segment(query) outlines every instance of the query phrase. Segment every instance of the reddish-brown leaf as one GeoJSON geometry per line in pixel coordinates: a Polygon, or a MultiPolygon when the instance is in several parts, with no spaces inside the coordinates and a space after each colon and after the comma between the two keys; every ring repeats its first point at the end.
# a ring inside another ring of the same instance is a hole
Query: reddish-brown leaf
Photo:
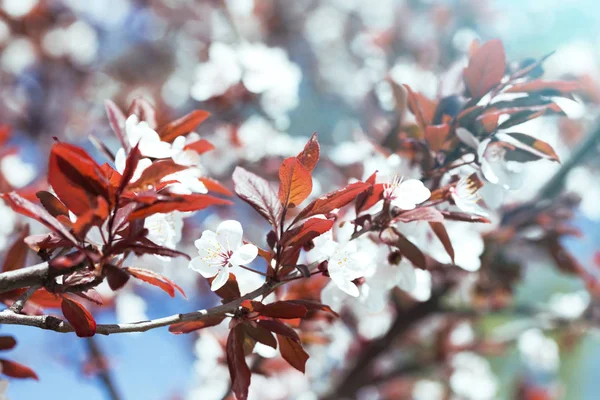
{"type": "Polygon", "coordinates": [[[434,233],[438,238],[443,245],[446,251],[450,257],[453,264],[455,261],[455,253],[453,247],[446,229],[444,225],[440,222],[429,222],[429,224],[434,233]]]}
{"type": "Polygon", "coordinates": [[[284,208],[297,206],[309,196],[312,190],[312,178],[310,173],[296,157],[291,157],[284,160],[280,167],[279,172],[280,183],[278,197],[284,208]]]}
{"type": "Polygon", "coordinates": [[[407,84],[402,85],[405,87],[408,93],[408,103],[409,109],[414,116],[419,126],[423,130],[425,130],[426,126],[432,123],[436,108],[436,103],[432,101],[422,94],[414,92],[412,90],[407,84]]]}
{"type": "Polygon", "coordinates": [[[326,194],[320,197],[309,204],[296,216],[293,222],[294,223],[311,216],[322,214],[327,214],[336,209],[341,208],[350,203],[362,192],[368,189],[370,185],[363,182],[355,182],[343,188],[326,194]]]}
{"type": "Polygon", "coordinates": [[[318,134],[314,133],[313,134],[305,146],[302,152],[300,152],[297,156],[298,161],[303,165],[308,172],[312,172],[318,162],[320,153],[320,146],[318,142],[317,135],[318,134]]]}
{"type": "Polygon", "coordinates": [[[38,376],[33,370],[26,366],[17,362],[3,359],[0,359],[1,368],[1,372],[5,375],[10,377],[22,379],[29,378],[39,380],[38,376]]]}
{"type": "Polygon", "coordinates": [[[270,331],[274,333],[288,337],[294,340],[298,341],[300,340],[298,334],[291,328],[281,322],[277,320],[271,319],[265,319],[261,320],[257,320],[257,324],[270,331]]]}
{"type": "Polygon", "coordinates": [[[207,140],[205,139],[201,139],[189,144],[187,144],[184,148],[184,150],[192,150],[199,154],[200,155],[212,150],[216,148],[207,140]]]}
{"type": "Polygon", "coordinates": [[[304,305],[299,304],[286,301],[277,301],[272,303],[264,305],[259,311],[261,315],[270,317],[274,318],[289,319],[298,318],[302,318],[306,315],[307,309],[304,305]]]}
{"type": "Polygon", "coordinates": [[[218,181],[208,177],[202,177],[198,179],[205,185],[205,186],[209,192],[213,192],[227,196],[233,196],[233,193],[227,188],[220,183],[218,181]]]}
{"type": "Polygon", "coordinates": [[[86,258],[86,254],[82,251],[77,250],[77,251],[71,253],[63,256],[58,257],[50,261],[50,265],[54,268],[59,269],[70,268],[80,263],[86,258]]]}
{"type": "Polygon", "coordinates": [[[175,295],[175,288],[185,297],[187,297],[181,287],[176,284],[171,280],[162,275],[146,269],[137,268],[133,267],[124,268],[127,272],[136,278],[152,285],[156,286],[160,288],[167,293],[172,297],[176,296],[175,295]]]}
{"type": "Polygon", "coordinates": [[[219,325],[226,317],[223,315],[217,315],[204,318],[201,320],[185,322],[173,324],[169,326],[169,332],[176,334],[185,334],[208,327],[219,325]]]}
{"type": "Polygon", "coordinates": [[[189,168],[190,167],[177,164],[171,159],[165,159],[156,161],[142,172],[140,176],[136,181],[129,184],[126,189],[128,191],[141,191],[146,190],[150,187],[154,187],[158,184],[160,180],[169,175],[189,168]]]}
{"type": "Polygon", "coordinates": [[[100,167],[82,148],[66,143],[57,143],[52,146],[49,160],[48,181],[54,190],[57,196],[68,209],[79,216],[89,210],[91,203],[99,196],[110,201],[109,190],[109,183],[100,167]]]}
{"type": "Polygon", "coordinates": [[[0,336],[0,351],[10,350],[11,349],[15,347],[17,343],[15,338],[12,336],[2,335],[4,336],[0,336]]]}
{"type": "Polygon", "coordinates": [[[421,250],[410,241],[401,233],[395,228],[391,228],[395,235],[392,241],[387,244],[397,247],[401,253],[417,267],[421,269],[426,269],[427,267],[425,257],[421,250]]]}
{"type": "Polygon", "coordinates": [[[29,235],[29,225],[25,225],[15,240],[15,241],[8,250],[2,267],[2,272],[12,271],[18,269],[23,268],[25,265],[28,248],[25,238],[29,235]]]}
{"type": "Polygon", "coordinates": [[[468,65],[463,71],[463,76],[470,95],[474,98],[481,98],[492,89],[500,84],[505,72],[506,66],[505,53],[503,45],[500,40],[496,39],[487,42],[480,46],[474,53],[470,59],[468,65]]]}
{"type": "Polygon", "coordinates": [[[232,390],[235,395],[237,400],[246,400],[248,395],[248,389],[250,384],[251,374],[250,370],[245,360],[244,349],[244,338],[245,336],[243,324],[237,324],[230,332],[227,341],[226,348],[227,362],[231,378],[232,390]]]}
{"type": "Polygon", "coordinates": [[[85,307],[76,301],[75,301],[64,296],[61,303],[61,309],[64,316],[71,324],[74,328],[78,337],[92,337],[96,332],[96,323],[93,317],[89,311],[85,309],[85,307]]]}
{"type": "Polygon", "coordinates": [[[577,81],[547,81],[539,79],[534,81],[519,83],[515,84],[505,91],[507,93],[532,93],[541,92],[550,95],[552,94],[557,95],[569,95],[582,89],[581,83],[577,81]]]}
{"type": "Polygon", "coordinates": [[[251,206],[273,226],[277,229],[279,225],[283,209],[280,201],[268,182],[263,178],[248,171],[241,167],[236,167],[233,173],[232,177],[234,185],[234,190],[239,197],[251,206]]]}
{"type": "Polygon", "coordinates": [[[125,128],[125,124],[126,118],[121,110],[115,103],[110,100],[105,100],[105,107],[110,125],[113,131],[116,135],[120,142],[122,147],[127,150],[130,148],[129,143],[126,137],[125,128]]]}
{"type": "Polygon", "coordinates": [[[440,222],[444,220],[442,213],[436,209],[432,207],[420,207],[412,210],[404,211],[395,218],[396,219],[403,222],[422,221],[436,222],[440,222]]]}
{"type": "Polygon", "coordinates": [[[299,341],[294,340],[286,336],[281,335],[277,335],[277,338],[279,345],[280,352],[282,356],[291,366],[300,371],[304,373],[306,361],[308,360],[309,356],[304,350],[301,345],[299,341]]]}
{"type": "Polygon", "coordinates": [[[282,238],[282,242],[286,245],[293,247],[302,246],[311,240],[330,230],[333,227],[334,221],[320,218],[310,218],[297,227],[285,232],[282,238]]]}
{"type": "Polygon", "coordinates": [[[130,277],[130,275],[122,269],[113,265],[107,264],[103,266],[103,271],[107,279],[107,282],[110,288],[114,291],[118,290],[126,284],[130,277]]]}
{"type": "Polygon", "coordinates": [[[57,219],[51,215],[43,208],[22,197],[15,192],[11,192],[0,195],[15,212],[36,220],[49,228],[67,240],[74,244],[78,243],[74,236],[57,219]]]}
{"type": "Polygon", "coordinates": [[[157,126],[156,113],[155,107],[147,100],[142,97],[136,97],[132,102],[132,103],[127,111],[127,116],[136,115],[139,121],[145,121],[151,129],[155,130],[157,126]]]}
{"type": "Polygon", "coordinates": [[[188,195],[179,195],[168,200],[164,201],[159,201],[153,204],[141,206],[129,215],[129,221],[147,217],[157,213],[166,213],[174,211],[188,212],[189,211],[197,211],[213,205],[232,205],[231,201],[204,194],[192,194],[188,195]]]}
{"type": "Polygon", "coordinates": [[[274,335],[268,330],[259,325],[254,325],[250,323],[243,323],[245,334],[250,337],[256,341],[265,345],[273,348],[277,348],[277,342],[274,335]]]}
{"type": "Polygon", "coordinates": [[[167,124],[159,129],[158,132],[162,141],[171,142],[179,136],[187,134],[193,131],[199,125],[210,116],[209,112],[202,110],[196,110],[178,119],[167,124]]]}
{"type": "Polygon", "coordinates": [[[337,317],[339,317],[338,313],[334,311],[328,306],[315,301],[309,300],[303,300],[300,299],[296,300],[287,300],[288,303],[301,305],[305,307],[309,311],[324,311],[329,313],[337,317]]]}
{"type": "Polygon", "coordinates": [[[440,125],[428,125],[425,129],[424,136],[427,143],[432,151],[437,152],[444,148],[444,145],[450,131],[450,126],[447,124],[440,125]]]}
{"type": "Polygon", "coordinates": [[[440,211],[446,220],[451,220],[467,222],[476,223],[490,223],[491,221],[484,217],[477,215],[469,214],[461,212],[440,211]]]}
{"type": "Polygon", "coordinates": [[[506,135],[515,140],[507,140],[510,144],[539,158],[544,158],[553,161],[559,162],[559,157],[551,146],[546,142],[522,133],[511,132],[513,133],[503,133],[497,137],[501,138],[506,135]]]}
{"type": "Polygon", "coordinates": [[[51,193],[47,191],[37,191],[36,196],[40,201],[42,205],[52,216],[57,217],[60,215],[68,216],[68,210],[64,204],[57,198],[51,193]]]}
{"type": "MultiPolygon", "coordinates": [[[[227,303],[234,300],[239,299],[241,296],[240,290],[235,276],[234,274],[230,273],[227,282],[219,289],[215,293],[222,299],[222,303],[227,303]]],[[[213,278],[209,278],[209,283],[212,283],[213,278]]]]}

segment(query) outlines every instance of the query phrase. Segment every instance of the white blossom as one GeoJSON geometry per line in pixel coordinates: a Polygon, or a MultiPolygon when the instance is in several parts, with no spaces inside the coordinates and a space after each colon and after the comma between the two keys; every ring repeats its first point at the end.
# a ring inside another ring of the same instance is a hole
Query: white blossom
{"type": "Polygon", "coordinates": [[[412,210],[419,204],[424,202],[430,198],[431,193],[420,180],[414,179],[410,179],[403,181],[401,177],[396,176],[393,180],[391,184],[386,185],[383,196],[385,199],[390,201],[392,205],[404,210],[412,210]]]}
{"type": "Polygon", "coordinates": [[[132,147],[138,145],[138,148],[141,154],[146,157],[157,158],[168,158],[172,155],[171,144],[167,142],[163,142],[157,132],[150,127],[146,121],[139,121],[139,118],[134,114],[127,118],[125,126],[125,132],[129,143],[132,147]]]}
{"type": "Polygon", "coordinates": [[[233,267],[249,263],[255,259],[258,253],[257,247],[251,244],[242,244],[243,229],[240,223],[234,220],[228,220],[222,222],[218,227],[216,232],[208,230],[203,232],[201,238],[195,241],[195,245],[198,250],[199,256],[192,259],[188,266],[193,270],[199,273],[206,278],[210,278],[215,277],[211,286],[211,290],[216,291],[228,281],[230,267],[233,267]]]}

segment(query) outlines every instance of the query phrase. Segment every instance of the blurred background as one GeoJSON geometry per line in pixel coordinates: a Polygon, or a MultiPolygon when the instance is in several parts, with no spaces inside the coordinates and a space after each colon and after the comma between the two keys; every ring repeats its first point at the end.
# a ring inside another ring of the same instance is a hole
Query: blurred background
{"type": "MultiPolygon", "coordinates": [[[[296,153],[313,131],[318,131],[320,141],[331,149],[331,160],[361,159],[357,149],[342,144],[366,136],[381,143],[393,125],[394,105],[387,77],[433,98],[454,92],[458,84],[452,77],[466,65],[468,49],[473,40],[502,39],[510,61],[518,62],[556,52],[544,64],[548,79],[576,77],[588,83],[592,93],[600,93],[600,7],[595,0],[376,0],[138,0],[0,0],[0,122],[11,127],[14,134],[7,147],[17,149],[18,157],[4,157],[0,166],[12,187],[22,187],[44,178],[48,148],[54,137],[84,146],[98,156],[88,137],[104,141],[111,148],[118,147],[105,117],[104,99],[111,99],[123,107],[142,95],[156,105],[162,123],[197,108],[209,110],[213,116],[197,131],[217,146],[206,162],[207,174],[226,177],[237,164],[296,153]],[[5,173],[15,167],[21,174],[5,173]],[[230,145],[238,142],[239,151],[230,145]]],[[[200,360],[194,335],[175,336],[162,329],[142,334],[95,338],[107,357],[115,383],[123,399],[203,399],[195,391],[200,360]]],[[[561,399],[596,399],[600,389],[600,340],[594,332],[570,348],[528,337],[515,343],[511,350],[487,361],[495,392],[456,398],[511,399],[524,377],[560,387],[561,399]],[[540,346],[539,354],[528,354],[529,340],[540,346]],[[531,368],[530,357],[538,360],[538,368],[531,368]]],[[[2,332],[16,334],[20,345],[9,355],[36,370],[41,381],[11,381],[7,394],[8,399],[106,399],[105,387],[89,359],[89,342],[74,337],[22,327],[2,326],[2,332]]],[[[185,286],[189,299],[171,298],[149,287],[134,287],[116,300],[115,306],[95,312],[99,323],[154,318],[208,306],[215,302],[205,286],[186,276],[185,263],[156,266],[185,286]]],[[[573,169],[566,187],[583,196],[576,222],[585,235],[566,243],[582,262],[591,265],[600,239],[600,185],[597,152],[579,168],[573,169]]],[[[570,299],[554,299],[567,309],[585,306],[590,301],[581,281],[545,267],[542,259],[520,285],[515,299],[524,305],[545,302],[560,293],[570,293],[570,299]]],[[[533,128],[543,130],[560,155],[568,158],[571,148],[591,129],[598,114],[593,100],[568,112],[570,121],[553,119],[533,128]],[[569,140],[557,140],[565,129],[572,133],[569,140]]],[[[533,173],[532,187],[540,187],[558,166],[544,166],[533,173]]],[[[210,215],[201,212],[185,228],[197,232],[213,223],[210,215]]],[[[0,250],[4,249],[13,230],[9,222],[0,228],[0,250]]],[[[489,330],[503,321],[489,321],[489,330]]],[[[0,215],[7,214],[0,204],[0,215]]]]}

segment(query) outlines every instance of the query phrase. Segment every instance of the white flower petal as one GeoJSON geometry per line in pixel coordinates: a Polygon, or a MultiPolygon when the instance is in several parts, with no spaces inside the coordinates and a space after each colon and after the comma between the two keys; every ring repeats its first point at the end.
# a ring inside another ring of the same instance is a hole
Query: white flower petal
{"type": "Polygon", "coordinates": [[[211,287],[211,291],[215,291],[221,288],[228,281],[229,275],[229,269],[226,265],[225,267],[221,268],[217,275],[212,282],[211,287]]]}
{"type": "Polygon", "coordinates": [[[456,134],[459,139],[464,143],[471,147],[476,148],[478,148],[479,144],[480,144],[478,139],[469,131],[464,128],[460,127],[456,129],[456,134]]]}
{"type": "Polygon", "coordinates": [[[419,204],[429,199],[432,193],[424,185],[420,180],[414,179],[410,179],[401,183],[398,188],[397,193],[398,196],[407,198],[415,204],[419,204]]]}
{"type": "Polygon", "coordinates": [[[194,244],[198,250],[208,247],[215,248],[220,248],[220,245],[217,239],[217,234],[214,232],[209,230],[205,230],[202,234],[200,239],[196,240],[194,244]]]}
{"type": "Polygon", "coordinates": [[[233,253],[229,260],[231,264],[235,266],[240,265],[247,264],[251,262],[255,259],[258,254],[258,249],[255,245],[251,244],[245,244],[233,252],[233,253]]]}
{"type": "Polygon", "coordinates": [[[241,246],[242,242],[243,230],[241,225],[238,221],[232,220],[227,220],[222,222],[221,222],[217,229],[217,238],[219,242],[224,249],[228,251],[230,250],[235,251],[241,246]]]}
{"type": "Polygon", "coordinates": [[[343,279],[334,279],[332,275],[332,279],[339,289],[343,291],[349,295],[354,297],[358,297],[360,293],[358,288],[353,282],[343,279]]]}
{"type": "Polygon", "coordinates": [[[205,259],[199,256],[200,257],[194,257],[189,263],[189,268],[201,274],[203,277],[208,278],[213,277],[219,273],[219,270],[217,266],[207,263],[205,259]]]}

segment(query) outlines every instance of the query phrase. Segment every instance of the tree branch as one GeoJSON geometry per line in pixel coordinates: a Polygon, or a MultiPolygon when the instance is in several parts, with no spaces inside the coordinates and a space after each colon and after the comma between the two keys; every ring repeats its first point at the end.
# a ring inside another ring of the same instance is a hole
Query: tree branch
{"type": "MultiPolygon", "coordinates": [[[[120,324],[105,324],[97,325],[96,330],[97,334],[107,335],[121,333],[142,332],[178,323],[202,320],[210,317],[227,313],[232,313],[236,311],[244,300],[248,300],[253,299],[262,295],[265,296],[286,282],[278,282],[273,284],[264,284],[259,288],[237,299],[226,304],[203,310],[182,314],[176,314],[169,316],[152,320],[120,324]]],[[[7,309],[0,312],[0,324],[33,326],[41,329],[50,330],[62,333],[74,332],[75,331],[72,325],[66,321],[51,315],[35,316],[16,314],[7,309]]]]}
{"type": "Polygon", "coordinates": [[[49,266],[48,262],[43,262],[39,264],[11,271],[0,273],[0,293],[9,292],[13,290],[38,285],[44,286],[56,277],[70,273],[82,268],[86,265],[85,263],[69,268],[59,269],[53,268],[49,266]]]}
{"type": "Polygon", "coordinates": [[[31,286],[28,290],[21,295],[9,308],[9,310],[15,313],[19,314],[22,310],[25,305],[25,304],[34,293],[41,288],[41,285],[37,285],[31,286]]]}

